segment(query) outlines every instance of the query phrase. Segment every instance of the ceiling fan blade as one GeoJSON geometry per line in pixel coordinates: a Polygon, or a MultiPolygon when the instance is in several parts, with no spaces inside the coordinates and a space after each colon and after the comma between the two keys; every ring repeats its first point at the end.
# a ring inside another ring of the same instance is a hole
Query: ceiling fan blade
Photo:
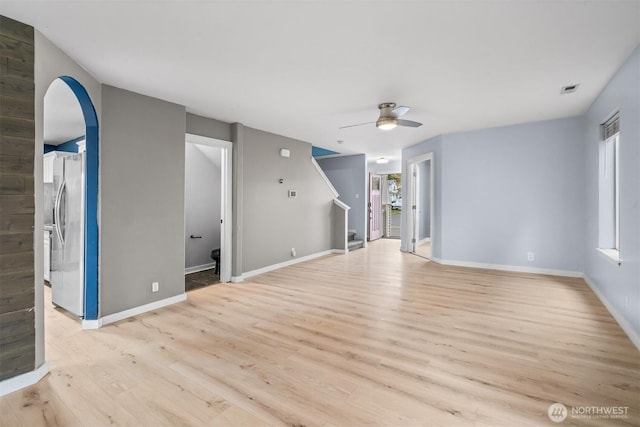
{"type": "Polygon", "coordinates": [[[394,107],[393,112],[398,118],[402,116],[407,113],[410,109],[410,107],[403,106],[399,106],[395,108],[394,107]]]}
{"type": "Polygon", "coordinates": [[[375,121],[373,122],[369,122],[357,124],[344,126],[343,127],[339,127],[338,129],[342,129],[354,127],[366,125],[373,124],[377,123],[375,121]]]}
{"type": "Polygon", "coordinates": [[[409,120],[397,120],[397,125],[399,126],[414,127],[418,127],[422,126],[422,123],[417,122],[409,120]]]}

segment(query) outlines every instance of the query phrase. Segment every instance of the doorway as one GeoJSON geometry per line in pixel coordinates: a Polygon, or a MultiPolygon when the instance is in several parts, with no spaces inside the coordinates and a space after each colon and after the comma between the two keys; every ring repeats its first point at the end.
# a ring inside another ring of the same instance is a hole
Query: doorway
{"type": "Polygon", "coordinates": [[[43,177],[44,213],[43,217],[44,241],[44,279],[51,287],[51,299],[55,306],[83,320],[83,328],[98,318],[98,150],[98,122],[94,107],[84,87],[72,77],[62,75],[51,83],[44,96],[43,153],[43,177]]]}
{"type": "Polygon", "coordinates": [[[433,153],[429,153],[413,159],[408,160],[409,184],[409,196],[408,205],[410,209],[409,220],[407,226],[409,239],[408,246],[408,252],[428,259],[432,259],[434,208],[434,178],[433,153]]]}
{"type": "Polygon", "coordinates": [[[232,146],[231,142],[190,134],[186,134],[185,141],[185,290],[188,291],[220,282],[231,282],[231,243],[232,221],[231,214],[232,146]]]}

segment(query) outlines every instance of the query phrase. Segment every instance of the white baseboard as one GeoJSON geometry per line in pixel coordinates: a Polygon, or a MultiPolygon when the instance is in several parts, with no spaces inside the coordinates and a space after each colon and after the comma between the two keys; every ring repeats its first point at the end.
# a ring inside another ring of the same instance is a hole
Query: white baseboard
{"type": "Polygon", "coordinates": [[[211,262],[213,263],[209,263],[201,265],[185,268],[185,274],[189,274],[198,272],[214,268],[215,266],[215,262],[211,262]]]}
{"type": "Polygon", "coordinates": [[[184,301],[187,299],[186,292],[175,296],[136,307],[116,313],[108,315],[96,320],[83,321],[83,329],[96,329],[108,324],[112,323],[138,315],[154,310],[170,305],[184,301]]]}
{"type": "Polygon", "coordinates": [[[41,366],[34,370],[11,378],[0,381],[0,397],[27,387],[40,381],[46,374],[50,372],[50,366],[48,361],[45,361],[41,366]]]}
{"type": "Polygon", "coordinates": [[[417,241],[417,245],[421,245],[427,242],[430,242],[431,240],[431,238],[429,237],[427,237],[417,241]]]}
{"type": "Polygon", "coordinates": [[[335,249],[328,250],[309,255],[283,262],[264,267],[246,272],[244,272],[241,276],[237,277],[232,277],[232,282],[240,282],[247,278],[289,266],[314,259],[320,257],[336,253],[345,253],[344,251],[335,249]],[[239,280],[233,280],[235,279],[241,279],[239,280]]]}
{"type": "Polygon", "coordinates": [[[334,249],[333,248],[332,253],[337,254],[344,254],[348,253],[348,249],[345,250],[341,249],[334,249]]]}
{"type": "Polygon", "coordinates": [[[232,276],[231,278],[231,282],[234,283],[239,283],[243,281],[243,276],[241,275],[239,276],[232,276]]]}
{"type": "Polygon", "coordinates": [[[83,319],[82,322],[82,329],[84,330],[88,330],[99,329],[103,324],[102,319],[88,320],[83,319]]]}
{"type": "Polygon", "coordinates": [[[452,260],[443,260],[436,258],[430,258],[436,262],[445,265],[476,268],[506,271],[528,273],[550,275],[567,277],[582,278],[584,273],[575,271],[549,269],[532,267],[494,264],[481,263],[452,260]]]}
{"type": "Polygon", "coordinates": [[[583,278],[587,284],[609,312],[637,348],[640,350],[640,336],[626,319],[603,295],[594,281],[585,274],[583,278]]]}

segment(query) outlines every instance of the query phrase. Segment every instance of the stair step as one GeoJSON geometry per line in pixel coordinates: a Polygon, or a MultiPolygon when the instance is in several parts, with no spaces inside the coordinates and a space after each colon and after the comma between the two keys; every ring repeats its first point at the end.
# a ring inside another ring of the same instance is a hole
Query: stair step
{"type": "Polygon", "coordinates": [[[355,240],[356,232],[350,232],[352,231],[348,232],[348,241],[352,241],[355,240]]]}
{"type": "Polygon", "coordinates": [[[348,247],[349,251],[361,248],[365,245],[364,244],[363,240],[352,240],[348,242],[348,247]]]}

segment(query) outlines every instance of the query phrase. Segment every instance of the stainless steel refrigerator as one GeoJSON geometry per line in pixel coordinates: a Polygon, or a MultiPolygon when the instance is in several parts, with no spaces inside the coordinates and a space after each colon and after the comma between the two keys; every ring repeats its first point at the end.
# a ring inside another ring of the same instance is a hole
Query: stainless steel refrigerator
{"type": "Polygon", "coordinates": [[[82,317],[84,313],[84,213],[85,181],[84,177],[85,163],[85,153],[81,153],[55,159],[53,165],[53,195],[54,199],[52,245],[51,256],[51,274],[50,279],[53,304],[63,308],[78,316],[82,317]]]}

